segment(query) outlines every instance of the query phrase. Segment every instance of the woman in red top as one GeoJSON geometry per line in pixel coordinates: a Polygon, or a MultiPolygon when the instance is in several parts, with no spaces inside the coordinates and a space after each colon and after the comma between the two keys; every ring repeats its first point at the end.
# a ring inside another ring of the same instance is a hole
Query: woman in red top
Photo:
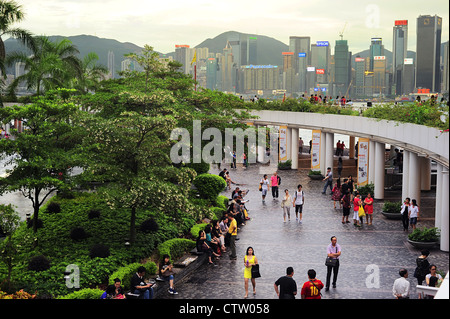
{"type": "Polygon", "coordinates": [[[372,198],[370,193],[368,193],[367,196],[364,201],[365,206],[364,206],[366,217],[366,222],[368,225],[372,225],[373,215],[373,198],[372,198]],[[370,218],[370,223],[369,221],[370,218]]]}
{"type": "Polygon", "coordinates": [[[358,227],[362,227],[360,225],[360,218],[358,213],[359,209],[359,208],[362,204],[362,202],[360,198],[360,194],[358,193],[356,193],[354,199],[353,198],[354,214],[353,216],[354,226],[358,227]]]}

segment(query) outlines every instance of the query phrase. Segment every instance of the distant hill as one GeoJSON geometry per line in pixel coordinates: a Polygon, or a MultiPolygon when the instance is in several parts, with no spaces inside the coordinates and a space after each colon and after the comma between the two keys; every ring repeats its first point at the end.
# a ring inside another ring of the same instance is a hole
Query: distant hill
{"type": "MultiPolygon", "coordinates": [[[[95,52],[99,57],[99,64],[106,66],[108,65],[108,52],[110,51],[114,52],[114,62],[116,75],[121,69],[121,63],[124,58],[124,54],[136,52],[140,52],[142,48],[132,43],[127,42],[123,43],[113,39],[107,39],[89,35],[79,35],[77,36],[71,36],[67,37],[59,36],[49,36],[49,39],[53,41],[63,38],[67,38],[77,47],[80,52],[80,56],[83,57],[90,52],[95,52]]],[[[5,42],[5,48],[7,53],[17,51],[27,50],[21,43],[14,39],[9,38],[5,42]]],[[[10,74],[14,74],[14,68],[10,67],[8,70],[10,74]]]]}
{"type": "MultiPolygon", "coordinates": [[[[107,66],[108,62],[108,51],[114,52],[115,58],[115,69],[116,73],[121,70],[121,63],[124,58],[124,54],[135,52],[140,52],[142,48],[132,43],[126,42],[123,43],[113,39],[107,39],[89,35],[79,35],[66,37],[79,49],[81,58],[90,52],[95,52],[99,57],[99,63],[107,66]]],[[[283,42],[267,36],[261,35],[257,35],[257,63],[264,65],[269,64],[281,66],[283,62],[281,52],[289,51],[289,46],[283,42]]],[[[234,31],[229,31],[218,35],[216,37],[207,39],[195,46],[195,48],[208,47],[210,52],[217,53],[222,53],[228,39],[232,35],[250,35],[234,31]]],[[[26,48],[15,39],[8,39],[4,41],[6,52],[26,50],[26,48]]],[[[364,51],[352,54],[352,61],[353,65],[355,56],[365,57],[369,57],[369,49],[364,51]]],[[[386,49],[384,49],[388,67],[392,64],[392,52],[386,49]]],[[[415,58],[415,51],[408,51],[408,57],[415,58]]],[[[61,39],[63,36],[49,36],[51,40],[61,39]]],[[[8,74],[14,74],[14,67],[8,67],[8,74]]],[[[174,51],[164,55],[174,57],[174,51]]],[[[443,53],[444,42],[441,45],[441,56],[443,53]]]]}
{"type": "Polygon", "coordinates": [[[281,66],[283,62],[281,52],[289,51],[289,46],[282,42],[273,38],[262,35],[248,34],[238,32],[234,31],[229,31],[221,34],[213,38],[214,39],[209,38],[205,40],[194,48],[208,47],[210,52],[218,53],[222,53],[226,45],[228,39],[231,35],[256,36],[257,38],[257,64],[264,65],[272,64],[281,66]]]}

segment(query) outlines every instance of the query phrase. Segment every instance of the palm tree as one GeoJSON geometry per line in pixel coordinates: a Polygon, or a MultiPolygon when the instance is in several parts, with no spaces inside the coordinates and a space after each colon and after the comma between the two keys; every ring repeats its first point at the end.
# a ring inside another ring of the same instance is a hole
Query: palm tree
{"type": "Polygon", "coordinates": [[[24,19],[24,14],[22,11],[22,6],[17,4],[15,1],[6,1],[0,0],[0,65],[2,73],[6,76],[6,73],[4,69],[4,62],[6,54],[4,43],[2,38],[5,34],[18,39],[23,43],[31,48],[35,47],[34,46],[33,37],[31,33],[25,29],[17,28],[12,28],[11,25],[24,19]]]}
{"type": "MultiPolygon", "coordinates": [[[[1,79],[0,88],[4,87],[3,86],[3,79],[6,79],[5,59],[6,55],[5,46],[2,38],[4,35],[8,35],[14,38],[18,39],[24,44],[31,48],[34,48],[33,36],[30,32],[24,29],[18,28],[13,28],[12,26],[14,23],[22,21],[24,18],[24,14],[21,5],[19,5],[14,1],[8,1],[0,0],[0,71],[2,75],[3,75],[1,79]]],[[[0,93],[0,107],[4,106],[3,105],[1,94],[1,90],[0,93]]]]}
{"type": "Polygon", "coordinates": [[[108,74],[108,68],[103,65],[96,63],[99,59],[98,55],[94,52],[91,52],[84,57],[81,66],[82,70],[80,78],[74,78],[72,82],[74,88],[82,93],[86,93],[90,90],[95,90],[97,87],[99,82],[106,79],[106,75],[108,74]]]}
{"type": "Polygon", "coordinates": [[[76,56],[79,52],[69,39],[65,39],[55,42],[50,41],[48,37],[44,36],[39,36],[34,39],[35,45],[30,56],[22,52],[14,52],[7,55],[6,62],[7,65],[12,65],[18,62],[23,63],[25,74],[19,76],[15,78],[8,88],[8,93],[13,96],[18,85],[23,82],[27,83],[27,89],[36,89],[36,95],[40,95],[42,91],[54,88],[69,86],[70,81],[74,78],[80,78],[82,74],[82,61],[76,56]]]}

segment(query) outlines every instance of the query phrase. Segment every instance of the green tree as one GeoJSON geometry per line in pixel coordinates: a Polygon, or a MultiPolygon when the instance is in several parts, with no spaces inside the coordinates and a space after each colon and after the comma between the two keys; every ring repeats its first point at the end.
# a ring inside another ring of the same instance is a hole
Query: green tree
{"type": "Polygon", "coordinates": [[[11,204],[7,205],[0,204],[0,229],[7,237],[3,243],[1,243],[1,256],[8,268],[8,273],[6,281],[8,285],[8,291],[11,287],[11,276],[14,262],[17,251],[15,243],[13,241],[13,234],[20,224],[20,218],[18,214],[14,209],[11,204]]]}
{"type": "Polygon", "coordinates": [[[95,91],[99,84],[99,82],[106,79],[106,74],[108,73],[108,69],[104,66],[96,63],[99,59],[97,54],[95,52],[91,52],[83,58],[81,65],[81,70],[80,77],[72,79],[72,86],[80,92],[84,94],[84,93],[88,93],[89,90],[95,91]]]}
{"type": "MultiPolygon", "coordinates": [[[[33,38],[32,34],[28,31],[24,29],[16,27],[13,27],[14,24],[23,20],[24,18],[24,14],[21,6],[14,1],[8,1],[0,0],[0,71],[3,76],[1,80],[0,87],[3,88],[3,79],[6,79],[7,71],[6,73],[5,64],[6,52],[5,47],[2,36],[10,36],[18,39],[24,44],[31,48],[35,47],[33,38]]],[[[0,106],[3,106],[2,99],[0,93],[0,106]]]]}
{"type": "Polygon", "coordinates": [[[124,56],[133,60],[139,64],[143,68],[145,76],[145,93],[147,93],[149,80],[152,73],[162,70],[162,64],[157,57],[159,57],[158,53],[154,52],[152,47],[146,44],[145,44],[143,49],[140,54],[134,53],[127,54],[124,56]]]}
{"type": "Polygon", "coordinates": [[[111,208],[127,208],[131,211],[130,226],[130,241],[134,243],[136,236],[136,215],[139,209],[151,208],[170,214],[179,209],[183,210],[187,208],[186,196],[195,173],[189,169],[179,169],[172,166],[168,157],[170,144],[169,135],[176,122],[173,116],[164,115],[148,116],[135,112],[125,112],[113,118],[102,118],[95,115],[85,119],[83,127],[87,134],[83,144],[85,160],[84,175],[87,180],[98,180],[105,183],[100,191],[111,208]]]}
{"type": "MultiPolygon", "coordinates": [[[[0,179],[0,193],[21,191],[24,196],[31,200],[33,208],[33,231],[37,232],[39,209],[46,199],[57,190],[65,190],[70,186],[70,182],[73,178],[70,173],[70,168],[75,167],[78,159],[75,149],[79,138],[74,127],[73,122],[79,109],[74,103],[64,100],[54,92],[50,92],[45,96],[37,97],[32,104],[20,105],[0,109],[0,121],[5,124],[13,119],[22,119],[25,130],[19,134],[16,129],[12,131],[13,138],[0,140],[0,156],[8,159],[4,165],[11,165],[13,169],[7,170],[7,176],[0,179]]],[[[65,95],[68,91],[62,91],[65,95]]]]}
{"type": "Polygon", "coordinates": [[[81,78],[82,74],[82,61],[76,56],[79,52],[75,45],[69,40],[65,39],[55,42],[50,41],[48,37],[44,36],[39,36],[34,39],[35,47],[31,48],[33,54],[29,55],[22,52],[12,52],[6,57],[6,65],[13,65],[18,62],[24,63],[24,69],[25,73],[15,78],[8,88],[8,94],[14,96],[19,83],[26,82],[28,90],[36,89],[36,95],[40,95],[42,90],[46,90],[65,87],[69,85],[70,81],[74,78],[81,78]]]}

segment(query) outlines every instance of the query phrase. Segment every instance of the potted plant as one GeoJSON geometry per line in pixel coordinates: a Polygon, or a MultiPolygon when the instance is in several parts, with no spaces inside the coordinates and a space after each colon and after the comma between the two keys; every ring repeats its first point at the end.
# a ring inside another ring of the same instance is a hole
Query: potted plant
{"type": "Polygon", "coordinates": [[[314,180],[319,180],[324,178],[321,172],[322,171],[316,170],[310,170],[308,173],[308,177],[309,177],[314,180]]]}
{"type": "Polygon", "coordinates": [[[412,233],[408,235],[407,241],[414,247],[420,249],[428,249],[432,248],[439,243],[440,230],[436,227],[427,228],[425,227],[422,228],[416,228],[412,233]]]}
{"type": "Polygon", "coordinates": [[[287,160],[284,162],[279,162],[278,165],[278,169],[283,170],[287,170],[291,169],[292,163],[292,161],[291,160],[287,160]]]}
{"type": "Polygon", "coordinates": [[[368,183],[370,184],[365,184],[367,185],[357,187],[357,190],[361,196],[362,197],[366,197],[369,192],[372,196],[373,198],[374,194],[374,184],[372,183],[368,183]]]}
{"type": "Polygon", "coordinates": [[[383,204],[382,211],[382,213],[386,218],[391,219],[400,219],[402,218],[401,209],[402,203],[401,201],[397,202],[390,202],[388,201],[383,204]]]}

